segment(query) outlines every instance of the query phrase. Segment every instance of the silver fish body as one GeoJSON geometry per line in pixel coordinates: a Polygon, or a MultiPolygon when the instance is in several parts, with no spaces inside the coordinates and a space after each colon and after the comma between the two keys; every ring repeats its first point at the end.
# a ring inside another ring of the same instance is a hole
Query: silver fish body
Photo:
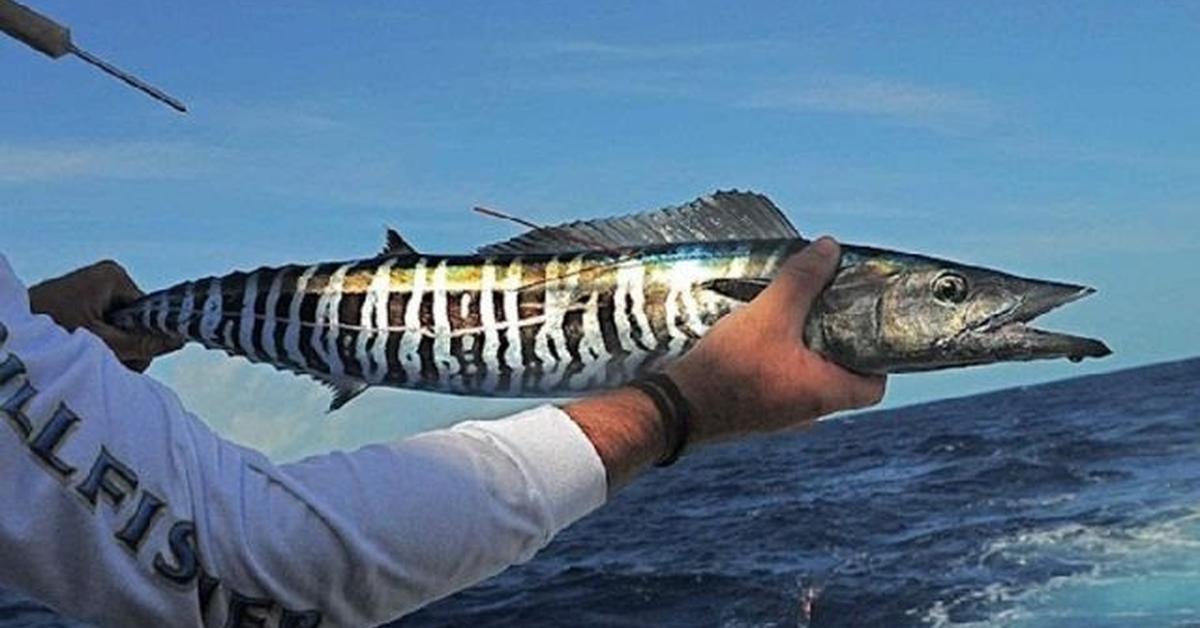
{"type": "MultiPolygon", "coordinates": [[[[696,211],[581,223],[539,231],[482,250],[480,255],[439,256],[418,254],[395,234],[383,256],[351,261],[261,269],[188,282],[150,295],[114,315],[114,323],[127,329],[182,337],[228,353],[321,379],[336,388],[335,408],[370,386],[402,387],[468,395],[559,397],[618,386],[680,357],[722,317],[755,297],[789,256],[807,245],[763,196],[723,193],[700,200],[696,211]],[[657,235],[638,240],[627,233],[657,221],[657,235]],[[747,240],[728,238],[758,227],[747,240]],[[673,223],[692,225],[669,233],[673,223]],[[596,245],[579,247],[583,236],[596,245]]],[[[864,247],[844,246],[839,271],[810,313],[804,333],[809,346],[850,369],[870,373],[918,371],[1010,360],[1106,355],[1109,350],[1097,341],[1031,330],[1022,324],[1051,308],[1089,293],[1085,287],[1032,280],[933,258],[864,247]]]]}
{"type": "Polygon", "coordinates": [[[473,395],[552,396],[616,386],[681,355],[738,301],[700,286],[707,280],[771,275],[780,261],[801,242],[677,245],[622,255],[599,252],[520,256],[389,256],[344,262],[259,269],[189,282],[152,294],[119,314],[115,322],[125,328],[176,335],[250,360],[340,383],[345,381],[473,395]]]}

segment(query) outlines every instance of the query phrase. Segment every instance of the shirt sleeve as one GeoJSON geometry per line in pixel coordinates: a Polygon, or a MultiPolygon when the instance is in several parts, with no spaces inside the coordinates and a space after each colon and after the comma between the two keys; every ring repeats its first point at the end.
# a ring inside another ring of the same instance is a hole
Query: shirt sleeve
{"type": "Polygon", "coordinates": [[[472,422],[394,442],[277,465],[260,453],[223,440],[184,408],[169,388],[124,368],[102,342],[84,330],[69,334],[46,317],[30,314],[26,292],[0,255],[0,503],[0,586],[27,594],[68,615],[101,625],[282,626],[356,626],[383,623],[534,556],[557,532],[603,503],[606,491],[604,468],[588,438],[559,408],[544,406],[497,421],[472,422]]]}

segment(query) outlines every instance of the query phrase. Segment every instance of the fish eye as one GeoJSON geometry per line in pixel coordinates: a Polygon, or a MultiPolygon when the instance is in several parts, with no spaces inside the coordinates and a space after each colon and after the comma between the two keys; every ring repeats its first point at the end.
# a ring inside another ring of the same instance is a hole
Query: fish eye
{"type": "Polygon", "coordinates": [[[968,294],[969,290],[968,284],[966,278],[959,274],[951,272],[940,274],[934,281],[932,287],[934,296],[937,300],[948,303],[957,304],[965,300],[968,294]]]}

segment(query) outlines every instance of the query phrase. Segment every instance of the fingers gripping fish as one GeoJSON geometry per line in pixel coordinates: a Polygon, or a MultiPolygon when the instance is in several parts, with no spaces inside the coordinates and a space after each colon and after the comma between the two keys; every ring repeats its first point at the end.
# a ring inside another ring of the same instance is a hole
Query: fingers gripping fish
{"type": "MultiPolygon", "coordinates": [[[[370,386],[387,386],[486,396],[567,396],[623,384],[682,355],[720,318],[757,296],[787,258],[808,244],[771,200],[762,195],[732,191],[706,196],[686,205],[639,214],[536,229],[468,255],[420,254],[390,229],[383,253],[361,260],[265,268],[186,282],[150,295],[114,314],[113,323],[127,330],[167,334],[321,380],[335,389],[331,410],[338,408],[370,386]]],[[[1025,324],[1052,309],[1094,292],[1083,286],[1025,278],[926,256],[844,244],[839,270],[810,313],[804,330],[808,346],[846,367],[864,373],[912,372],[1018,360],[1101,357],[1111,353],[1099,340],[1037,330],[1025,324]]]]}

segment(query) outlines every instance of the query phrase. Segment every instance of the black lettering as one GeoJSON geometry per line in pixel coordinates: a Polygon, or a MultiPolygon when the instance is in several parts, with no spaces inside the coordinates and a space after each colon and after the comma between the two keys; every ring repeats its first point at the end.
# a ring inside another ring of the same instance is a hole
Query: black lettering
{"type": "Polygon", "coordinates": [[[153,561],[154,569],[163,577],[177,584],[186,585],[192,581],[200,570],[197,543],[195,532],[195,523],[186,520],[177,522],[173,525],[168,533],[168,544],[174,563],[169,562],[162,552],[157,553],[153,561]]]}
{"type": "Polygon", "coordinates": [[[322,616],[320,612],[314,610],[306,611],[293,611],[284,609],[281,616],[279,624],[280,628],[315,628],[321,624],[322,616]]]}
{"type": "Polygon", "coordinates": [[[64,477],[71,475],[76,469],[58,458],[55,452],[73,426],[80,421],[79,417],[64,404],[60,403],[54,414],[46,423],[40,431],[29,443],[31,451],[57,472],[64,477]]]}
{"type": "Polygon", "coordinates": [[[105,447],[101,446],[100,452],[96,458],[86,479],[77,486],[76,490],[91,505],[95,507],[101,492],[117,510],[126,498],[137,490],[138,480],[135,472],[112,455],[105,447]]]}
{"type": "Polygon", "coordinates": [[[132,551],[136,553],[147,535],[158,515],[164,506],[164,502],[150,491],[143,491],[135,512],[126,524],[115,536],[132,551]]]}
{"type": "Polygon", "coordinates": [[[201,569],[199,573],[198,584],[198,598],[201,617],[207,625],[208,610],[211,601],[221,581],[201,569]]]}
{"type": "Polygon", "coordinates": [[[18,376],[26,373],[26,368],[22,361],[14,354],[10,353],[3,363],[0,363],[0,385],[6,384],[14,378],[18,376]]]}
{"type": "Polygon", "coordinates": [[[242,595],[235,591],[230,591],[230,600],[225,628],[260,628],[264,626],[274,603],[268,599],[254,598],[242,595]]]}
{"type": "Polygon", "coordinates": [[[24,412],[24,408],[37,393],[36,389],[28,382],[24,382],[20,389],[0,405],[0,413],[4,413],[17,431],[21,436],[23,440],[27,440],[33,429],[29,418],[24,412]]]}

